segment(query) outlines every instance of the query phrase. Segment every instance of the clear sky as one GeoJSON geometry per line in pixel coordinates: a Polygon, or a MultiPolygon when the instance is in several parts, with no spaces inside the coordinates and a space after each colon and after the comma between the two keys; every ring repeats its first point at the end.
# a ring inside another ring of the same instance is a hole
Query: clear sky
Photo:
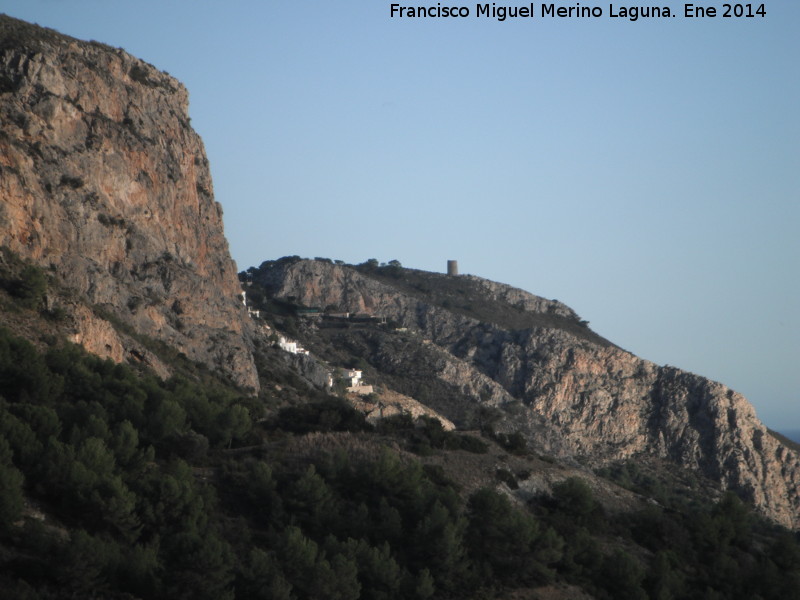
{"type": "Polygon", "coordinates": [[[499,20],[477,16],[475,3],[443,3],[470,8],[470,18],[390,18],[390,0],[139,0],[125,3],[102,0],[1,0],[0,11],[77,37],[119,46],[179,78],[190,90],[192,123],[204,139],[232,253],[240,269],[285,255],[320,256],[355,262],[398,259],[406,266],[443,272],[447,259],[457,259],[462,270],[568,303],[602,335],[645,359],[677,366],[723,382],[747,396],[768,426],[780,430],[800,428],[800,2],[773,0],[764,3],[766,18],[722,18],[723,3],[704,3],[719,10],[717,18],[683,18],[683,3],[659,1],[680,16],[669,18],[611,18],[608,3],[579,3],[602,8],[601,18],[540,18],[541,3],[534,4],[536,17],[499,20]]]}

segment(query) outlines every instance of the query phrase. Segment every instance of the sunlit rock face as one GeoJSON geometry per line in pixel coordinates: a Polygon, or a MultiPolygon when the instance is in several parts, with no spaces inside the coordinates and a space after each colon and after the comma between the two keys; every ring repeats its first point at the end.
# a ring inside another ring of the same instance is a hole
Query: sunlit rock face
{"type": "MultiPolygon", "coordinates": [[[[235,268],[223,232],[221,207],[214,200],[211,178],[202,142],[189,124],[187,91],[177,80],[119,49],[80,41],[0,15],[0,243],[55,273],[64,286],[75,290],[87,305],[102,307],[138,332],[168,343],[191,358],[223,371],[243,387],[256,388],[257,377],[249,345],[249,324],[241,301],[235,268]]],[[[74,339],[99,354],[123,361],[131,350],[122,338],[114,339],[113,330],[96,322],[100,317],[83,314],[75,322],[74,339]]]]}
{"type": "Polygon", "coordinates": [[[459,277],[457,281],[446,276],[405,270],[392,276],[323,261],[285,260],[264,264],[253,277],[276,297],[291,298],[307,306],[335,306],[337,310],[373,314],[389,319],[416,333],[394,342],[391,333],[369,339],[362,349],[370,363],[389,374],[407,372],[409,380],[423,379],[428,387],[446,384],[461,400],[433,407],[458,423],[469,410],[468,404],[510,408],[503,426],[508,430],[522,430],[541,451],[594,465],[641,456],[663,458],[704,473],[724,488],[737,490],[766,515],[789,528],[800,528],[800,467],[797,454],[774,438],[756,416],[752,405],[739,394],[721,384],[671,367],[661,367],[635,356],[598,337],[565,305],[507,286],[474,277],[459,277]]]}

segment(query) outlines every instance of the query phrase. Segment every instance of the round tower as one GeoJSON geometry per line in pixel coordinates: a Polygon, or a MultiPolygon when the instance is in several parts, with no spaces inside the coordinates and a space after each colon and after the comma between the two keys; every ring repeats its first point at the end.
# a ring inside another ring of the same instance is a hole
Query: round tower
{"type": "Polygon", "coordinates": [[[450,276],[458,276],[458,260],[447,260],[447,274],[450,276]]]}

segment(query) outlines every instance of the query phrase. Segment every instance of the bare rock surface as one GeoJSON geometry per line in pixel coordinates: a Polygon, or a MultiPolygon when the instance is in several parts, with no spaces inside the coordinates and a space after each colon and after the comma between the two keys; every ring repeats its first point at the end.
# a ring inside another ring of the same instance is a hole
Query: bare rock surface
{"type": "Polygon", "coordinates": [[[445,431],[451,431],[455,429],[455,425],[442,415],[412,398],[390,390],[385,390],[375,394],[374,398],[364,398],[356,394],[348,394],[347,398],[353,407],[365,414],[367,422],[374,424],[380,420],[389,417],[401,415],[408,415],[415,420],[423,416],[438,420],[445,431]]]}
{"type": "MultiPolygon", "coordinates": [[[[242,305],[235,267],[223,232],[221,207],[214,201],[212,183],[202,141],[189,125],[187,91],[177,80],[121,50],[77,40],[0,15],[0,244],[54,272],[64,286],[77,290],[88,306],[101,306],[137,332],[168,343],[191,358],[223,371],[242,387],[257,388],[257,378],[249,343],[249,323],[242,305]]],[[[130,345],[99,317],[91,317],[84,312],[78,316],[74,339],[92,351],[118,361],[129,357],[130,345]]]]}
{"type": "MultiPolygon", "coordinates": [[[[463,421],[465,404],[502,407],[505,415],[500,424],[506,431],[522,431],[541,452],[598,466],[617,460],[644,457],[663,459],[695,470],[717,482],[721,489],[735,489],[765,515],[790,528],[800,528],[800,466],[797,453],[774,437],[758,419],[751,404],[738,393],[717,382],[671,367],[662,367],[639,358],[596,336],[565,306],[504,285],[475,278],[453,278],[404,270],[389,277],[385,272],[320,261],[286,260],[262,265],[255,277],[275,297],[292,299],[307,306],[334,306],[341,310],[371,314],[396,322],[405,333],[402,342],[386,333],[367,339],[362,343],[365,360],[388,373],[409,372],[409,378],[422,380],[417,389],[442,384],[459,394],[460,401],[436,405],[437,397],[426,403],[457,423],[463,421]],[[446,297],[435,290],[448,289],[446,297]]],[[[423,399],[397,385],[398,391],[423,399]]]]}

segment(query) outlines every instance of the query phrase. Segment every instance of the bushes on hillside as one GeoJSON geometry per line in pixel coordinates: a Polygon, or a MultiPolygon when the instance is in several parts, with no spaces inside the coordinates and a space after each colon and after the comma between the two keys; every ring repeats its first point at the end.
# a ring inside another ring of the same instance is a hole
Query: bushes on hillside
{"type": "MultiPolygon", "coordinates": [[[[456,489],[441,468],[422,465],[407,454],[385,448],[360,459],[345,453],[291,455],[280,443],[254,444],[264,436],[279,439],[312,431],[346,431],[365,436],[372,431],[361,415],[340,400],[328,399],[280,410],[257,436],[252,404],[227,388],[178,378],[164,382],[68,346],[43,354],[0,329],[0,586],[10,597],[205,598],[271,598],[289,600],[320,598],[406,599],[495,597],[512,588],[529,588],[554,581],[571,582],[600,600],[616,598],[793,598],[800,587],[800,548],[794,535],[764,528],[734,494],[703,509],[666,511],[656,507],[619,518],[604,511],[586,482],[570,478],[554,486],[551,497],[534,499],[527,510],[496,490],[482,488],[468,495],[456,489]],[[47,520],[23,519],[27,506],[36,503],[47,515],[47,520]]],[[[476,439],[443,430],[437,420],[400,417],[381,423],[376,441],[394,435],[422,448],[464,448],[476,439]]]]}

